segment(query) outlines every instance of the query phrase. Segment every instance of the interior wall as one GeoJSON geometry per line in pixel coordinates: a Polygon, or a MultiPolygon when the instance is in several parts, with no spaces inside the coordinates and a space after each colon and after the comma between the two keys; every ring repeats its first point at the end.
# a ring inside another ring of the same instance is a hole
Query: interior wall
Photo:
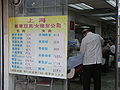
{"type": "MultiPolygon", "coordinates": [[[[71,11],[70,10],[68,16],[69,14],[69,20],[75,21],[75,23],[79,23],[77,24],[83,23],[83,24],[95,26],[95,33],[97,33],[101,35],[101,22],[96,20],[94,20],[90,18],[83,16],[80,15],[80,13],[71,11]]],[[[70,36],[71,34],[71,32],[69,32],[70,36]]],[[[72,34],[73,36],[74,34],[75,33],[72,34]]]]}
{"type": "MultiPolygon", "coordinates": [[[[95,33],[99,34],[104,37],[110,37],[110,36],[114,38],[115,38],[116,30],[116,25],[113,23],[111,26],[109,23],[95,20],[84,16],[81,16],[80,13],[71,11],[70,10],[68,16],[69,14],[69,20],[75,21],[74,22],[79,24],[83,23],[83,24],[95,26],[95,33]]],[[[69,37],[72,37],[73,39],[72,35],[75,36],[74,33],[75,32],[70,32],[69,30],[69,37]]]]}
{"type": "Polygon", "coordinates": [[[116,38],[116,25],[115,24],[111,25],[104,23],[102,23],[102,36],[107,38],[111,37],[116,38]]]}
{"type": "Polygon", "coordinates": [[[69,17],[68,26],[69,24],[68,29],[68,40],[72,40],[75,39],[75,30],[70,30],[70,21],[76,22],[75,21],[75,13],[68,13],[68,19],[69,17]]]}

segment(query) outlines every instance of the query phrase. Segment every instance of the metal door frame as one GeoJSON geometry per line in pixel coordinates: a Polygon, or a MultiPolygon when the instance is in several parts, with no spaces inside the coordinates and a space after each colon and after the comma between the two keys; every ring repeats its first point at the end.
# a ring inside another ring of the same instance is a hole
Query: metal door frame
{"type": "Polygon", "coordinates": [[[2,11],[2,75],[3,73],[2,78],[2,89],[0,90],[9,90],[9,84],[8,86],[9,80],[9,75],[8,68],[9,70],[8,65],[8,0],[0,0],[1,1],[2,11]]]}
{"type": "Polygon", "coordinates": [[[3,53],[4,53],[3,46],[3,5],[2,0],[0,0],[0,90],[4,90],[4,70],[3,65],[4,67],[4,61],[3,56],[4,58],[3,53]]]}

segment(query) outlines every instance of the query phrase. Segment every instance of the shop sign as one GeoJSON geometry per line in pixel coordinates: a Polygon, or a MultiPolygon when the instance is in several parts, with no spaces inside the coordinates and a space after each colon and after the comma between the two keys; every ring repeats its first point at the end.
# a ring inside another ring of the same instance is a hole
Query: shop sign
{"type": "Polygon", "coordinates": [[[68,19],[67,21],[67,16],[37,16],[33,17],[9,17],[9,73],[14,74],[28,75],[37,76],[49,77],[56,78],[66,79],[67,77],[67,29],[68,23],[67,25],[68,19]]]}

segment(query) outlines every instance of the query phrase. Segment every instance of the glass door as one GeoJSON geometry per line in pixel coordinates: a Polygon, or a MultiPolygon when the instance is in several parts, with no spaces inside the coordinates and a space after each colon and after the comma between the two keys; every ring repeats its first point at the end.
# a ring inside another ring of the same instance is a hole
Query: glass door
{"type": "Polygon", "coordinates": [[[67,88],[67,25],[67,0],[8,0],[8,29],[7,36],[9,43],[7,47],[9,47],[8,50],[9,51],[8,56],[7,62],[9,67],[8,74],[9,81],[8,84],[9,90],[61,90],[66,90],[67,88]]]}

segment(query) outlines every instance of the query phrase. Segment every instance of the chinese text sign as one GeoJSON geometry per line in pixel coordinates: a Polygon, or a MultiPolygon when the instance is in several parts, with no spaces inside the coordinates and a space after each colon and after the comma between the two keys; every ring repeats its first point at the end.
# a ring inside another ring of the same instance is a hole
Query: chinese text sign
{"type": "Polygon", "coordinates": [[[36,76],[41,76],[57,78],[66,79],[67,75],[67,16],[40,16],[36,17],[10,17],[9,20],[9,72],[13,74],[31,75],[36,76]]]}

